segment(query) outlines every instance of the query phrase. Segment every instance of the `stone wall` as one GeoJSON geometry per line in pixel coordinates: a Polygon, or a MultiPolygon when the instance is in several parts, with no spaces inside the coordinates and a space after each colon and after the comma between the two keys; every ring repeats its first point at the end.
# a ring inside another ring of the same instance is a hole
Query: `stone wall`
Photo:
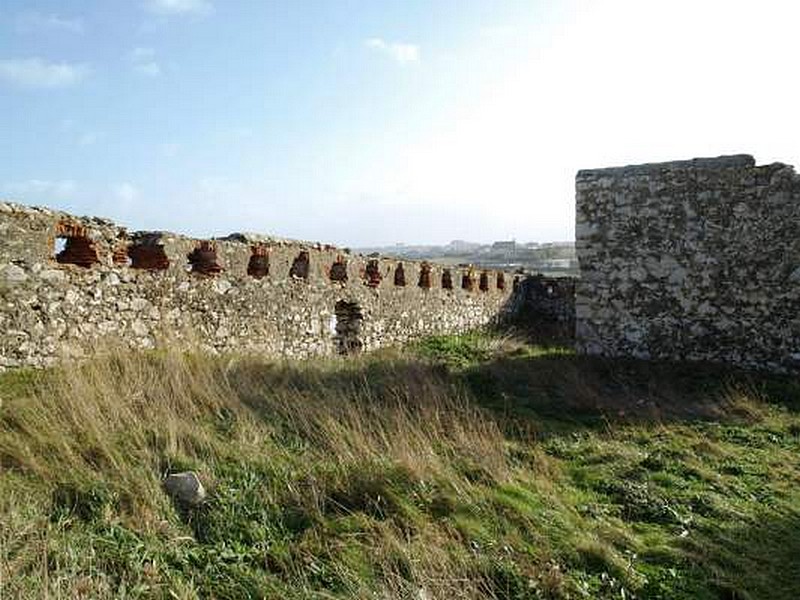
{"type": "Polygon", "coordinates": [[[570,346],[574,343],[575,323],[575,291],[576,279],[571,277],[549,277],[541,275],[532,275],[519,280],[519,292],[515,297],[514,318],[512,323],[534,342],[551,344],[556,343],[570,346]]]}
{"type": "Polygon", "coordinates": [[[367,350],[402,343],[428,334],[457,333],[493,322],[511,307],[512,285],[505,273],[357,255],[330,246],[240,234],[204,241],[164,232],[129,232],[107,220],[77,217],[45,209],[0,202],[0,368],[47,365],[61,357],[80,357],[108,339],[136,348],[152,348],[162,344],[197,346],[213,351],[256,352],[274,356],[301,357],[367,350]]]}
{"type": "Polygon", "coordinates": [[[579,351],[591,354],[659,359],[706,360],[781,371],[800,370],[800,178],[789,165],[779,164],[756,166],[752,156],[734,156],[617,168],[579,171],[576,180],[577,220],[576,237],[581,276],[576,289],[576,336],[579,351]]]}

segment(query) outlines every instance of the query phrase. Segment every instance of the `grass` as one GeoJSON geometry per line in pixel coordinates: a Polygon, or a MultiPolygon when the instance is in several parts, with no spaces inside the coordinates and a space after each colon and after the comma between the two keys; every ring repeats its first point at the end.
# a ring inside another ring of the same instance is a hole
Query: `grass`
{"type": "Polygon", "coordinates": [[[563,348],[533,346],[512,338],[476,334],[430,339],[405,350],[382,352],[349,360],[282,363],[247,357],[105,351],[89,363],[42,371],[17,371],[0,375],[0,599],[9,598],[540,598],[787,599],[800,597],[796,572],[800,550],[800,389],[798,381],[708,366],[610,362],[577,357],[563,348]],[[173,505],[159,484],[165,473],[189,469],[199,473],[209,491],[209,501],[193,509],[173,505]]]}

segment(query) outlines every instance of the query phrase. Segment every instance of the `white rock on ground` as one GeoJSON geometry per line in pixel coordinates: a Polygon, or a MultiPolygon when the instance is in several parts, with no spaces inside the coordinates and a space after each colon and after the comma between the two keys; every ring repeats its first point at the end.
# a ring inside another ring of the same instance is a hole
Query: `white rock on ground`
{"type": "Polygon", "coordinates": [[[197,505],[202,503],[206,497],[206,491],[196,473],[192,472],[183,472],[169,475],[164,479],[163,485],[166,491],[173,499],[183,504],[190,505],[197,505]]]}

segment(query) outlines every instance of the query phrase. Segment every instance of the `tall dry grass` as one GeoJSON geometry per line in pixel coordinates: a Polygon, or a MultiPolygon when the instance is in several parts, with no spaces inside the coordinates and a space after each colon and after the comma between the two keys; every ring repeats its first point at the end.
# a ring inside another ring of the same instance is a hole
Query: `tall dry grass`
{"type": "MultiPolygon", "coordinates": [[[[664,499],[689,515],[693,505],[684,495],[717,457],[726,466],[739,453],[745,457],[780,441],[790,449],[799,427],[791,413],[772,410],[767,402],[767,389],[797,393],[796,382],[772,382],[760,398],[748,386],[725,386],[716,372],[699,373],[695,366],[684,374],[677,367],[576,359],[563,354],[516,346],[514,341],[433,340],[428,346],[435,361],[391,351],[347,360],[277,363],[249,356],[216,357],[182,352],[137,353],[111,347],[82,363],[45,371],[0,375],[0,598],[249,597],[266,588],[272,597],[309,598],[523,598],[534,586],[542,597],[575,597],[594,577],[584,570],[598,564],[634,590],[645,584],[639,575],[628,568],[623,550],[645,544],[639,533],[611,513],[586,512],[587,497],[628,515],[642,510],[640,493],[652,493],[656,507],[664,499]],[[211,491],[207,505],[188,514],[173,506],[160,485],[167,471],[195,469],[211,491]],[[651,480],[646,487],[627,482],[630,474],[644,477],[642,445],[668,468],[671,477],[651,480]],[[706,415],[724,415],[735,442],[708,438],[706,426],[695,431],[692,422],[706,415]],[[686,472],[686,481],[670,487],[677,476],[686,472]],[[545,435],[535,442],[537,422],[545,435]],[[569,413],[570,419],[553,421],[554,416],[569,413]]],[[[672,540],[674,525],[651,523],[647,530],[672,540]]],[[[772,463],[782,454],[775,449],[764,455],[772,463]]],[[[739,481],[729,480],[739,504],[739,481]]]]}
{"type": "MultiPolygon", "coordinates": [[[[92,360],[33,374],[22,383],[0,390],[0,467],[18,483],[0,486],[8,495],[0,507],[0,583],[18,580],[27,572],[31,595],[80,595],[81,584],[98,597],[113,597],[113,574],[74,567],[54,565],[48,550],[63,531],[54,525],[50,497],[63,489],[109,489],[116,499],[112,519],[141,534],[161,535],[172,507],[160,484],[165,472],[194,467],[214,494],[216,472],[233,463],[268,464],[275,468],[271,484],[263,490],[265,505],[297,507],[322,521],[330,511],[349,511],[348,502],[361,502],[359,495],[399,473],[410,480],[444,480],[457,496],[469,496],[472,478],[464,475],[465,464],[484,479],[502,481],[509,475],[506,442],[496,423],[470,402],[466,392],[432,367],[391,353],[348,360],[319,361],[312,363],[277,363],[249,357],[220,357],[179,352],[140,353],[109,347],[92,360]],[[41,501],[38,514],[29,514],[19,506],[20,481],[36,489],[41,501]]],[[[428,531],[426,542],[409,540],[403,531],[387,522],[373,533],[371,559],[379,568],[386,597],[411,596],[423,581],[429,597],[483,597],[467,557],[446,551],[458,543],[443,532],[428,531]]],[[[296,558],[289,576],[300,589],[312,589],[305,563],[296,558]]],[[[375,591],[354,590],[354,596],[368,596],[375,591]]]]}
{"type": "Polygon", "coordinates": [[[449,474],[454,458],[471,460],[490,477],[503,479],[508,472],[504,439],[495,422],[470,403],[465,392],[428,367],[393,354],[356,360],[278,364],[250,358],[218,358],[206,355],[171,352],[144,354],[111,348],[89,362],[65,366],[35,375],[23,391],[4,398],[0,415],[0,464],[4,469],[47,482],[103,480],[127,497],[133,515],[139,519],[158,503],[151,500],[160,497],[160,480],[166,470],[188,461],[212,468],[215,462],[235,456],[248,457],[274,451],[280,461],[302,445],[305,461],[319,460],[343,469],[384,460],[401,466],[416,477],[449,474]]]}

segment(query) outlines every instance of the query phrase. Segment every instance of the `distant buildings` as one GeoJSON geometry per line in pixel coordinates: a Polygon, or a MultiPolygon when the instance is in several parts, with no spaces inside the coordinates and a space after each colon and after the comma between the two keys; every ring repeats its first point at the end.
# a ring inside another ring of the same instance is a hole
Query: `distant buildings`
{"type": "Polygon", "coordinates": [[[443,248],[445,252],[451,254],[468,253],[477,250],[480,246],[480,244],[463,240],[453,240],[443,248]]]}
{"type": "Polygon", "coordinates": [[[516,252],[517,246],[516,242],[513,240],[509,241],[496,241],[492,243],[491,250],[494,253],[509,253],[513,254],[516,252]]]}
{"type": "Polygon", "coordinates": [[[399,244],[391,247],[360,249],[361,253],[376,252],[385,255],[418,260],[441,260],[453,264],[473,265],[477,267],[517,270],[534,273],[574,275],[577,271],[578,266],[573,242],[532,242],[518,243],[514,240],[500,240],[487,245],[461,240],[454,240],[444,246],[422,245],[405,245],[399,244]]]}

